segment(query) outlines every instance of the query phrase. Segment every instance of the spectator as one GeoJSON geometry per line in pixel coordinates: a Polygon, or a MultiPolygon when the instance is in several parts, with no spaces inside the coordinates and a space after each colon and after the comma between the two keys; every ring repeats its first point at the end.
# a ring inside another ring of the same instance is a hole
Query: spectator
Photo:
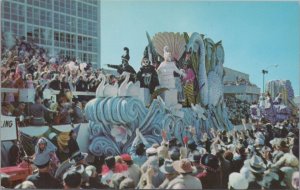
{"type": "Polygon", "coordinates": [[[184,159],[177,161],[173,162],[173,166],[174,168],[180,175],[178,176],[169,183],[167,189],[202,189],[202,185],[200,180],[195,177],[191,175],[193,171],[193,169],[191,163],[191,162],[186,159],[184,159]]]}
{"type": "Polygon", "coordinates": [[[0,173],[0,177],[1,183],[0,182],[1,187],[0,185],[1,190],[3,188],[11,188],[11,185],[10,176],[4,173],[0,173]]]}
{"type": "Polygon", "coordinates": [[[56,112],[49,109],[45,107],[42,103],[42,99],[38,96],[36,96],[35,99],[35,104],[31,105],[30,108],[30,113],[33,118],[32,121],[32,125],[37,125],[42,126],[40,125],[45,125],[45,112],[49,112],[56,113],[56,112]]]}
{"type": "Polygon", "coordinates": [[[59,79],[59,75],[58,74],[54,74],[52,79],[49,83],[49,88],[53,89],[54,90],[59,90],[63,87],[61,87],[61,83],[59,79]]]}
{"type": "Polygon", "coordinates": [[[73,119],[73,123],[83,123],[85,120],[84,114],[82,108],[83,110],[82,105],[82,103],[80,102],[76,99],[74,102],[73,111],[73,115],[72,113],[73,119]]]}
{"type": "Polygon", "coordinates": [[[72,155],[80,150],[78,144],[76,140],[77,136],[77,133],[73,130],[71,130],[69,134],[70,140],[69,138],[68,145],[69,153],[69,157],[73,156],[72,155]]]}
{"type": "Polygon", "coordinates": [[[14,189],[36,189],[35,185],[30,181],[26,181],[22,182],[21,184],[18,184],[17,187],[16,185],[14,189]]]}
{"type": "Polygon", "coordinates": [[[49,154],[45,154],[42,156],[40,156],[35,159],[34,160],[34,164],[38,169],[38,173],[31,175],[27,177],[27,180],[32,182],[38,190],[39,189],[49,189],[54,188],[52,189],[62,188],[61,184],[53,177],[50,175],[49,170],[50,157],[49,154]]]}
{"type": "Polygon", "coordinates": [[[64,189],[80,189],[81,183],[81,175],[77,172],[74,170],[70,170],[66,172],[63,176],[63,183],[64,189]]]}
{"type": "Polygon", "coordinates": [[[135,164],[133,162],[130,155],[128,154],[122,154],[121,156],[123,161],[127,164],[128,168],[127,173],[128,177],[132,179],[134,182],[134,183],[135,188],[138,184],[139,180],[141,176],[141,172],[139,167],[135,164]]]}

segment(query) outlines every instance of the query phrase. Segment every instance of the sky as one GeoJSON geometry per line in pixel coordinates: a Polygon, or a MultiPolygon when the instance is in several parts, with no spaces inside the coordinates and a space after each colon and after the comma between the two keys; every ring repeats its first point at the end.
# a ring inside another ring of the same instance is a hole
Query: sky
{"type": "Polygon", "coordinates": [[[124,0],[120,1],[110,0],[103,0],[101,3],[101,64],[104,69],[106,64],[121,64],[121,56],[124,52],[123,47],[129,47],[130,51],[130,63],[138,72],[144,49],[147,45],[146,31],[152,36],[159,32],[198,32],[210,38],[215,42],[222,40],[225,53],[225,59],[224,66],[236,70],[250,74],[250,81],[261,88],[263,83],[261,70],[266,68],[270,71],[265,77],[266,81],[279,79],[286,80],[290,80],[294,89],[295,95],[299,95],[299,76],[300,72],[299,65],[300,42],[299,35],[299,5],[297,1],[293,2],[251,2],[247,1],[241,2],[233,1],[229,2],[211,1],[132,1],[124,0]],[[278,67],[271,67],[278,63],[278,67]]]}

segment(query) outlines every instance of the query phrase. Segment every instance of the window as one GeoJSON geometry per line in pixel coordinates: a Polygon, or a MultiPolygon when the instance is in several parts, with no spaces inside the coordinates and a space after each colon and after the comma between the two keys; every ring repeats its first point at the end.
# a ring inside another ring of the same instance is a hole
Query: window
{"type": "Polygon", "coordinates": [[[18,34],[18,27],[17,23],[11,23],[11,32],[16,35],[18,34]]]}
{"type": "Polygon", "coordinates": [[[71,30],[72,32],[76,32],[76,18],[72,17],[71,18],[71,30]]]}
{"type": "Polygon", "coordinates": [[[66,16],[66,29],[67,31],[71,31],[71,26],[72,24],[70,16],[66,16]]]}
{"type": "Polygon", "coordinates": [[[39,17],[40,19],[39,14],[39,9],[35,9],[37,8],[33,9],[34,10],[33,14],[34,24],[39,25],[39,17]]]}
{"type": "Polygon", "coordinates": [[[65,0],[60,0],[59,3],[59,11],[63,13],[67,12],[65,10],[65,0]]]}
{"type": "Polygon", "coordinates": [[[10,3],[6,1],[5,1],[3,5],[2,11],[4,12],[4,18],[9,19],[10,19],[10,3]]]}
{"type": "Polygon", "coordinates": [[[4,24],[4,32],[10,32],[10,22],[5,21],[4,24]]]}
{"type": "Polygon", "coordinates": [[[14,3],[11,3],[11,19],[15,21],[18,21],[18,4],[14,3]]]}
{"type": "Polygon", "coordinates": [[[39,43],[39,28],[34,28],[33,35],[33,39],[34,43],[39,43]]]}
{"type": "Polygon", "coordinates": [[[40,7],[45,8],[47,7],[46,0],[39,0],[40,2],[40,7]]]}
{"type": "Polygon", "coordinates": [[[39,6],[39,1],[41,0],[33,0],[33,3],[35,6],[39,6]]]}
{"type": "Polygon", "coordinates": [[[18,16],[19,18],[17,19],[21,22],[24,22],[25,20],[25,10],[24,12],[25,7],[23,5],[19,5],[19,9],[18,16]]]}
{"type": "Polygon", "coordinates": [[[21,36],[25,36],[25,28],[23,24],[19,24],[19,30],[18,35],[21,36]]]}
{"type": "Polygon", "coordinates": [[[59,46],[59,34],[56,30],[54,33],[54,44],[55,46],[59,46]]]}
{"type": "Polygon", "coordinates": [[[33,24],[33,14],[32,7],[29,7],[28,5],[27,10],[27,22],[33,24]]]}
{"type": "Polygon", "coordinates": [[[33,39],[33,29],[31,25],[28,25],[27,28],[27,41],[32,41],[33,39]]]}
{"type": "Polygon", "coordinates": [[[46,41],[47,45],[52,45],[52,40],[53,42],[52,35],[52,30],[50,29],[46,29],[45,38],[46,36],[46,41]]]}
{"type": "Polygon", "coordinates": [[[46,19],[47,25],[45,26],[49,27],[52,27],[52,12],[51,11],[47,11],[46,15],[46,19]]]}
{"type": "Polygon", "coordinates": [[[78,17],[82,17],[82,7],[83,9],[82,5],[83,6],[81,2],[78,2],[77,5],[77,13],[78,11],[77,15],[78,17]]]}
{"type": "Polygon", "coordinates": [[[62,15],[60,15],[60,20],[59,25],[60,23],[60,28],[61,30],[65,30],[66,26],[65,15],[60,14],[62,15]]]}
{"type": "Polygon", "coordinates": [[[78,19],[78,28],[77,26],[78,33],[81,33],[82,35],[83,30],[82,32],[83,26],[82,19],[78,19]]]}
{"type": "Polygon", "coordinates": [[[44,10],[40,10],[40,22],[42,26],[47,26],[46,13],[44,10]]]}
{"type": "Polygon", "coordinates": [[[92,15],[92,19],[95,21],[97,21],[97,7],[93,7],[92,10],[93,8],[92,15]]]}
{"type": "Polygon", "coordinates": [[[53,1],[54,9],[54,10],[59,12],[60,11],[59,6],[60,8],[60,3],[59,5],[60,1],[61,0],[55,0],[53,1]]]}
{"type": "Polygon", "coordinates": [[[65,34],[61,32],[60,35],[60,47],[65,47],[65,34]]]}
{"type": "Polygon", "coordinates": [[[52,0],[46,0],[46,7],[47,9],[51,9],[52,11],[52,0]]]}

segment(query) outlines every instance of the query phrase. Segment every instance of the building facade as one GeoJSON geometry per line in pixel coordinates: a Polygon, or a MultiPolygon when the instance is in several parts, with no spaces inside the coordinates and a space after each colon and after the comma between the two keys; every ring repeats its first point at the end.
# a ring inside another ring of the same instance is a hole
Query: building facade
{"type": "Polygon", "coordinates": [[[243,101],[246,101],[250,103],[258,100],[260,93],[260,88],[253,84],[249,81],[249,75],[232,69],[228,68],[225,67],[225,74],[223,82],[224,84],[224,96],[232,96],[232,95],[239,99],[243,101]]]}
{"type": "Polygon", "coordinates": [[[24,36],[27,41],[31,41],[44,48],[47,50],[49,56],[63,55],[68,57],[77,58],[83,62],[90,62],[96,67],[100,67],[100,10],[101,8],[99,0],[1,0],[1,26],[2,33],[10,33],[16,36],[24,36]]]}

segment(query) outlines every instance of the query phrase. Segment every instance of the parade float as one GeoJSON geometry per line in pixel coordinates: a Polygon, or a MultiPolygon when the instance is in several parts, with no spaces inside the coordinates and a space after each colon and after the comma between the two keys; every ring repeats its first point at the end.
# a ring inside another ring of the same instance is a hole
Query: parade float
{"type": "MultiPolygon", "coordinates": [[[[223,95],[224,59],[224,50],[221,41],[216,43],[211,39],[197,33],[192,34],[164,32],[155,34],[152,38],[147,32],[148,44],[145,49],[140,70],[136,73],[129,64],[129,48],[124,48],[125,53],[122,57],[122,66],[109,65],[116,68],[119,74],[117,83],[111,84],[103,73],[98,76],[100,83],[97,89],[95,98],[88,102],[85,108],[85,114],[89,122],[71,125],[36,126],[21,125],[22,122],[15,122],[15,118],[9,118],[15,125],[13,134],[19,133],[13,138],[7,139],[7,143],[2,144],[8,150],[11,145],[10,140],[18,139],[29,156],[33,154],[36,141],[40,137],[46,137],[58,147],[58,153],[63,160],[67,159],[67,143],[69,139],[69,131],[76,129],[78,133],[77,141],[81,151],[90,153],[95,156],[104,155],[116,155],[121,153],[128,152],[136,135],[136,128],[140,131],[145,140],[152,144],[161,142],[161,131],[166,130],[168,138],[175,137],[182,143],[185,136],[191,139],[190,128],[195,127],[196,134],[199,140],[205,132],[210,137],[212,129],[221,131],[226,130],[232,130],[233,126],[229,119],[223,95]]],[[[55,99],[56,93],[48,90],[43,94],[50,99],[55,99]]],[[[71,61],[68,65],[70,72],[75,75],[76,66],[71,61]]],[[[32,102],[31,94],[27,93],[24,102],[32,102]]],[[[79,95],[84,96],[85,92],[72,92],[79,95]]],[[[86,93],[89,97],[92,93],[86,93]]]]}
{"type": "MultiPolygon", "coordinates": [[[[228,115],[223,97],[223,76],[224,50],[221,41],[215,44],[212,39],[206,37],[198,33],[194,33],[190,35],[186,34],[164,32],[156,34],[151,38],[147,32],[148,45],[145,49],[143,60],[142,67],[146,66],[150,64],[156,68],[159,84],[151,94],[151,73],[143,73],[141,80],[134,82],[129,80],[132,73],[124,72],[121,75],[124,79],[121,84],[112,86],[103,79],[97,88],[96,98],[88,102],[85,108],[86,117],[89,121],[90,134],[89,135],[89,150],[92,154],[97,156],[104,155],[118,155],[125,152],[128,152],[136,135],[135,131],[138,129],[146,141],[151,144],[160,143],[162,139],[160,131],[164,130],[168,133],[168,138],[175,137],[182,142],[185,136],[189,137],[189,127],[194,126],[199,140],[204,132],[211,136],[211,129],[220,130],[220,131],[233,129],[233,126],[229,120],[228,115]],[[148,86],[142,86],[141,83],[148,83],[148,86]]],[[[121,59],[129,60],[129,55],[124,55],[121,59]]]]}
{"type": "Polygon", "coordinates": [[[298,109],[297,105],[293,102],[294,95],[294,91],[291,84],[290,80],[274,80],[267,83],[267,92],[261,95],[257,104],[250,105],[251,113],[251,117],[256,120],[264,119],[268,122],[275,124],[278,122],[282,122],[291,118],[298,118],[298,109]]]}

